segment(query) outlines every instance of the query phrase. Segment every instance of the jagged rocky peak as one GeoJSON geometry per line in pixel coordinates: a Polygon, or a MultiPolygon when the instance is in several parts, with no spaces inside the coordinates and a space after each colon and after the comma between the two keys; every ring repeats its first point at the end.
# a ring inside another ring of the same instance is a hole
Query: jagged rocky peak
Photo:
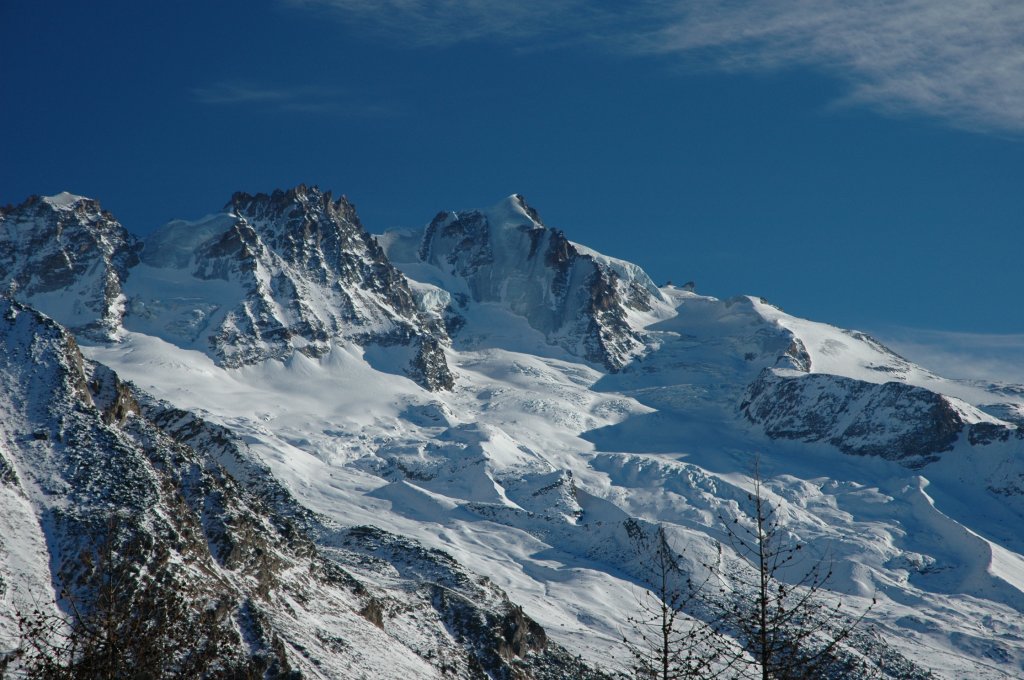
{"type": "MultiPolygon", "coordinates": [[[[549,342],[615,372],[644,350],[643,336],[630,319],[630,315],[647,313],[664,300],[661,292],[641,268],[600,254],[570,241],[562,231],[545,226],[538,213],[517,193],[487,210],[440,212],[425,229],[416,256],[421,260],[465,281],[472,299],[478,302],[500,302],[546,336],[549,342]]],[[[389,241],[400,249],[396,238],[389,241]]]]}
{"type": "Polygon", "coordinates": [[[4,292],[30,304],[75,331],[96,339],[110,339],[120,326],[124,310],[123,286],[129,269],[138,262],[139,242],[107,211],[95,200],[63,192],[51,197],[33,196],[19,205],[0,208],[0,287],[4,292]]]}
{"type": "Polygon", "coordinates": [[[344,196],[333,202],[331,192],[322,192],[316,187],[308,187],[301,184],[292,189],[276,190],[270,194],[260,193],[253,195],[242,192],[235,193],[225,210],[252,225],[264,240],[277,252],[293,263],[314,267],[334,268],[352,260],[354,255],[369,254],[375,261],[383,258],[375,241],[369,237],[359,219],[354,206],[344,196]],[[319,250],[309,248],[319,244],[319,250]]]}
{"type": "MultiPolygon", "coordinates": [[[[367,232],[360,221],[355,208],[344,196],[333,202],[331,192],[321,192],[318,188],[299,184],[296,188],[252,195],[236,192],[225,209],[252,227],[266,245],[289,264],[300,268],[322,284],[333,282],[360,286],[385,297],[388,309],[376,310],[385,316],[416,317],[416,305],[407,281],[391,264],[378,244],[367,232]]],[[[351,309],[352,321],[369,321],[356,310],[351,309]]]]}
{"type": "Polygon", "coordinates": [[[443,327],[421,313],[408,282],[360,223],[354,206],[344,197],[334,201],[330,193],[300,184],[293,189],[254,194],[236,192],[222,212],[195,222],[173,221],[147,239],[142,261],[151,268],[137,279],[127,326],[180,344],[210,351],[217,361],[231,367],[273,359],[284,359],[296,351],[311,357],[323,357],[337,339],[388,347],[411,347],[414,353],[405,372],[429,389],[450,389],[454,383],[442,350],[447,339],[443,327]],[[179,270],[174,289],[165,285],[173,276],[165,270],[179,270]]]}

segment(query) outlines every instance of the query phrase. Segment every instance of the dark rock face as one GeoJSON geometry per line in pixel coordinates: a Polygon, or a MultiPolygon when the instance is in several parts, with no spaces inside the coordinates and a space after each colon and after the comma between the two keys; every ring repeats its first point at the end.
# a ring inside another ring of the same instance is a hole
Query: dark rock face
{"type": "Polygon", "coordinates": [[[618,286],[619,280],[615,272],[595,265],[588,285],[589,299],[583,310],[583,317],[587,319],[587,328],[583,340],[585,351],[583,357],[592,362],[603,364],[608,370],[617,371],[627,363],[630,357],[643,343],[642,336],[630,327],[626,319],[626,306],[645,311],[650,310],[649,297],[636,296],[637,289],[632,287],[624,300],[618,286]]]}
{"type": "Polygon", "coordinates": [[[798,338],[794,336],[790,345],[782,356],[780,356],[776,366],[781,367],[790,367],[805,373],[810,372],[812,364],[811,358],[802,341],[798,338]]]}
{"type": "MultiPolygon", "coordinates": [[[[962,417],[945,397],[925,389],[897,382],[877,384],[824,374],[787,375],[766,369],[749,387],[739,408],[751,422],[761,425],[770,437],[811,442],[829,442],[847,454],[876,456],[899,461],[909,467],[919,467],[937,459],[939,453],[951,449],[966,426],[962,417]]],[[[1000,426],[984,427],[972,426],[971,439],[994,439],[1008,434],[1000,426]]]]}
{"type": "MultiPolygon", "coordinates": [[[[442,349],[447,338],[443,325],[421,315],[406,278],[391,264],[377,242],[364,230],[353,205],[343,197],[335,201],[329,192],[301,185],[293,189],[265,194],[236,193],[226,207],[224,215],[191,230],[173,222],[148,240],[144,260],[158,267],[186,268],[195,280],[226,283],[241,288],[233,300],[212,300],[204,307],[178,305],[189,315],[164,324],[161,331],[174,342],[206,344],[219,363],[231,367],[290,357],[295,350],[313,358],[327,354],[334,340],[342,339],[365,345],[413,347],[415,357],[407,373],[430,390],[449,389],[455,384],[442,349]]],[[[135,318],[150,326],[159,322],[174,301],[144,298],[146,291],[134,302],[127,322],[130,328],[135,318]]]]}
{"type": "Polygon", "coordinates": [[[430,335],[420,335],[416,341],[418,345],[416,354],[410,365],[409,374],[415,381],[432,391],[451,390],[455,387],[454,377],[447,365],[441,343],[434,337],[430,335]]]}
{"type": "Polygon", "coordinates": [[[991,423],[979,422],[971,425],[968,431],[968,441],[973,445],[986,445],[999,442],[1005,442],[1009,441],[1013,438],[1019,440],[1024,439],[1024,432],[1018,423],[1016,431],[1004,426],[991,423]]]}
{"type": "Polygon", "coordinates": [[[113,371],[103,365],[96,365],[92,369],[88,387],[94,404],[100,411],[103,421],[108,424],[124,425],[132,414],[141,414],[140,406],[129,386],[119,380],[113,371]]]}
{"type": "Polygon", "coordinates": [[[441,258],[449,265],[452,272],[467,278],[471,278],[485,267],[494,263],[494,255],[491,247],[489,224],[485,215],[479,212],[461,213],[440,212],[428,225],[419,251],[420,258],[424,261],[438,264],[437,260],[441,258]]]}
{"type": "MultiPolygon", "coordinates": [[[[272,195],[236,193],[227,208],[255,230],[264,245],[298,270],[307,273],[311,279],[323,286],[353,287],[378,293],[399,317],[415,318],[416,307],[407,281],[388,261],[379,245],[364,229],[352,204],[344,197],[332,202],[330,193],[300,185],[287,191],[275,191],[272,195]]],[[[364,319],[350,310],[350,321],[358,323],[364,319]]]]}
{"type": "Polygon", "coordinates": [[[627,310],[650,311],[656,288],[642,275],[647,286],[635,280],[624,280],[615,269],[593,255],[583,252],[568,240],[563,232],[544,226],[535,210],[527,205],[521,196],[515,195],[506,201],[497,214],[478,211],[439,213],[425,230],[418,253],[419,259],[465,280],[474,301],[502,303],[546,336],[549,342],[613,371],[619,370],[643,349],[643,338],[627,322],[627,310]]]}
{"type": "Polygon", "coordinates": [[[122,287],[130,268],[137,263],[141,243],[94,200],[62,194],[51,198],[32,196],[19,206],[0,208],[0,287],[15,298],[29,303],[79,333],[98,339],[108,339],[120,325],[123,312],[122,287]]]}

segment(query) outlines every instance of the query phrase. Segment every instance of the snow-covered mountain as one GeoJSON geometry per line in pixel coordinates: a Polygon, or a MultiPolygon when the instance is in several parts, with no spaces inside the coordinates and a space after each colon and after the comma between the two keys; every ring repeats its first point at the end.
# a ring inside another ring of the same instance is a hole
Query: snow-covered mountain
{"type": "MultiPolygon", "coordinates": [[[[498,677],[531,672],[536,677],[565,677],[545,670],[553,668],[584,677],[598,677],[554,643],[493,584],[467,572],[447,556],[373,527],[343,527],[321,521],[301,506],[230,431],[153,398],[120,381],[110,368],[84,360],[72,335],[50,319],[12,300],[0,299],[0,344],[3,364],[0,373],[0,495],[4,510],[0,524],[0,573],[4,608],[0,612],[0,648],[12,647],[15,611],[25,612],[54,597],[50,574],[74,574],[83,571],[92,538],[103,534],[112,512],[117,519],[114,537],[119,550],[138,542],[150,577],[183,594],[194,607],[188,612],[198,619],[210,603],[218,603],[219,659],[252,658],[269,677],[346,677],[440,677],[448,672],[466,676],[478,668],[498,677]]],[[[77,581],[63,576],[60,587],[72,589],[77,581]]]]}
{"type": "Polygon", "coordinates": [[[562,347],[572,354],[616,372],[644,350],[642,327],[667,307],[660,291],[642,269],[624,261],[609,258],[569,241],[561,231],[547,227],[521,195],[514,195],[486,211],[441,212],[421,231],[390,232],[381,237],[390,258],[408,271],[454,296],[453,313],[472,303],[492,303],[504,307],[544,335],[548,342],[562,347]]]}
{"type": "MultiPolygon", "coordinates": [[[[12,297],[48,313],[52,321],[18,302],[4,301],[2,496],[7,518],[0,546],[4,604],[52,592],[51,569],[77,560],[76,522],[94,521],[106,507],[134,508],[132,529],[155,537],[190,536],[190,541],[167,541],[181,586],[202,594],[200,574],[217,574],[231,595],[223,623],[260,659],[316,677],[474,677],[574,678],[621,671],[644,567],[634,539],[661,524],[695,570],[729,548],[721,522],[748,518],[755,460],[768,498],[809,557],[834,564],[828,587],[852,611],[870,610],[888,677],[1015,678],[1024,674],[1024,439],[1024,389],[950,381],[912,364],[862,333],[796,318],[755,297],[715,298],[652,282],[641,268],[570,242],[516,195],[485,211],[442,212],[423,229],[368,235],[347,200],[303,186],[270,194],[236,194],[221,212],[193,222],[173,221],[140,243],[90,200],[66,195],[34,199],[0,214],[0,272],[12,297]],[[52,253],[64,253],[59,276],[50,271],[52,253]]],[[[14,634],[9,618],[0,627],[8,644],[14,634]]]]}
{"type": "Polygon", "coordinates": [[[124,311],[123,283],[129,268],[137,264],[140,242],[125,230],[109,212],[104,211],[96,201],[65,192],[51,197],[33,197],[16,207],[0,208],[0,284],[4,291],[59,319],[70,329],[98,338],[108,337],[119,328],[124,311]]]}

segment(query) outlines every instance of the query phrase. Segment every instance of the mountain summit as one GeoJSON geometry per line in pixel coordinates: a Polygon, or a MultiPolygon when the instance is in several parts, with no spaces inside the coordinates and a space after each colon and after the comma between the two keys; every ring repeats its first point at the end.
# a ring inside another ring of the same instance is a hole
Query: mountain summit
{"type": "MultiPolygon", "coordinates": [[[[638,266],[609,258],[569,241],[562,231],[544,226],[537,211],[529,206],[521,195],[514,194],[486,211],[439,212],[420,235],[403,234],[400,240],[383,237],[388,244],[417,237],[421,240],[415,252],[417,261],[437,268],[443,278],[456,280],[468,291],[468,300],[457,302],[497,303],[526,320],[530,326],[544,335],[548,342],[615,372],[645,350],[640,321],[657,308],[661,312],[668,306],[660,291],[638,266]]],[[[400,263],[403,252],[397,247],[389,252],[400,263]]]]}
{"type": "Polygon", "coordinates": [[[17,207],[0,208],[0,288],[58,319],[71,329],[99,339],[111,337],[121,324],[125,300],[122,288],[129,269],[137,264],[141,243],[95,200],[64,192],[52,197],[32,196],[17,207]]]}
{"type": "Polygon", "coordinates": [[[237,192],[220,215],[211,216],[197,223],[173,222],[153,234],[145,243],[144,264],[132,281],[132,304],[126,327],[151,332],[172,342],[183,342],[208,348],[218,361],[229,367],[288,357],[294,350],[314,358],[327,354],[332,342],[344,339],[362,345],[411,348],[408,370],[431,389],[450,389],[452,381],[441,346],[447,340],[443,328],[431,325],[418,311],[408,284],[361,225],[354,207],[343,197],[335,201],[317,188],[300,185],[291,190],[252,195],[237,192]],[[168,292],[188,290],[187,298],[174,297],[168,292]]]}

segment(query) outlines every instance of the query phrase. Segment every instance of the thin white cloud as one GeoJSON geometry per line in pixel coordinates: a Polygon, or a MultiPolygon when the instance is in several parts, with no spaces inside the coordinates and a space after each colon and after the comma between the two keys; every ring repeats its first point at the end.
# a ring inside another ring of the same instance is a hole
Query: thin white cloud
{"type": "Polygon", "coordinates": [[[392,114],[390,109],[375,103],[356,101],[343,90],[314,86],[269,87],[239,82],[221,82],[193,89],[193,96],[197,102],[209,105],[234,106],[253,106],[300,113],[327,113],[345,115],[362,115],[379,116],[392,114]]]}
{"type": "Polygon", "coordinates": [[[1024,385],[1024,334],[982,334],[901,328],[891,328],[872,333],[891,348],[910,360],[946,377],[1016,384],[1024,385]]]}
{"type": "Polygon", "coordinates": [[[283,0],[292,5],[333,9],[348,20],[414,45],[443,45],[483,39],[533,42],[597,41],[609,48],[675,56],[691,67],[732,71],[771,70],[802,66],[826,70],[850,84],[844,103],[866,104],[888,113],[918,113],[940,118],[957,127],[994,132],[1024,133],[1024,2],[1017,0],[643,0],[610,8],[579,0],[283,0]]]}
{"type": "Polygon", "coordinates": [[[568,34],[577,33],[593,22],[596,12],[586,0],[518,0],[514,2],[491,0],[284,0],[286,4],[308,7],[321,7],[336,11],[348,21],[409,44],[441,46],[489,38],[505,40],[535,40],[550,36],[564,37],[568,34]]]}
{"type": "Polygon", "coordinates": [[[802,65],[825,69],[847,80],[852,85],[846,101],[873,105],[888,112],[915,112],[940,117],[960,127],[997,131],[1019,132],[1024,130],[1024,3],[1019,0],[901,0],[888,2],[847,0],[762,0],[758,2],[685,2],[666,26],[644,37],[645,50],[686,55],[725,70],[766,70],[802,65]]]}

